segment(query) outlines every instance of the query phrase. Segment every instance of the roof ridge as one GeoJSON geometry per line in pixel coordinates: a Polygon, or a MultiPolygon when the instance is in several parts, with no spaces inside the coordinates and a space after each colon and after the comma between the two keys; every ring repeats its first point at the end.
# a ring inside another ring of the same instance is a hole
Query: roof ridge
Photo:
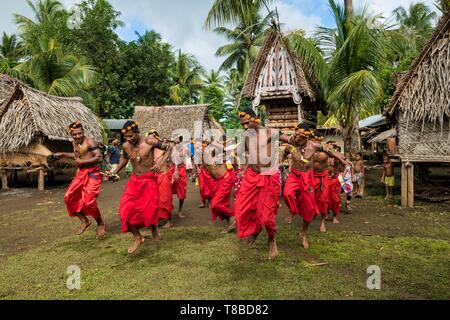
{"type": "Polygon", "coordinates": [[[418,68],[429,55],[431,51],[434,44],[439,40],[441,36],[450,26],[450,11],[446,11],[441,18],[435,30],[427,43],[417,57],[412,63],[408,71],[409,72],[404,73],[397,85],[398,86],[385,110],[383,114],[388,115],[386,114],[392,115],[397,106],[400,99],[403,93],[413,78],[414,74],[418,68]]]}

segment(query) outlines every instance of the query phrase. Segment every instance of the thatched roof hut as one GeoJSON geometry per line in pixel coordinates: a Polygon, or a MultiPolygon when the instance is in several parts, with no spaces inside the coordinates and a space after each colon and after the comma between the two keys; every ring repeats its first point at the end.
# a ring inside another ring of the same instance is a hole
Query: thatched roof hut
{"type": "Polygon", "coordinates": [[[279,31],[270,31],[263,44],[258,56],[249,73],[243,89],[243,96],[252,100],[254,109],[265,104],[267,108],[269,121],[268,127],[279,128],[283,131],[290,131],[301,121],[305,122],[315,127],[317,120],[317,110],[324,110],[325,105],[321,99],[321,92],[318,82],[307,72],[302,63],[301,58],[291,51],[287,42],[279,31]]]}
{"type": "Polygon", "coordinates": [[[87,134],[98,142],[102,141],[101,127],[97,118],[82,102],[80,98],[67,98],[52,96],[34,89],[17,80],[5,75],[0,75],[0,130],[2,134],[0,138],[0,169],[20,169],[27,168],[48,167],[47,157],[55,152],[71,151],[71,138],[67,130],[68,125],[77,120],[83,123],[87,134]]]}
{"type": "Polygon", "coordinates": [[[153,107],[147,107],[141,106],[135,107],[134,120],[138,121],[141,131],[145,133],[152,129],[156,129],[159,133],[161,137],[165,137],[171,139],[175,130],[186,129],[193,139],[195,130],[217,129],[224,133],[223,129],[219,123],[209,116],[209,104],[203,104],[201,105],[167,106],[153,107]]]}
{"type": "MultiPolygon", "coordinates": [[[[448,10],[441,18],[431,39],[413,63],[408,73],[400,78],[395,92],[385,112],[397,133],[398,156],[403,164],[403,172],[412,182],[408,184],[403,180],[402,191],[413,195],[413,173],[414,163],[430,163],[434,162],[443,163],[450,163],[450,13],[448,10]]],[[[410,195],[409,204],[414,203],[410,195]]]]}

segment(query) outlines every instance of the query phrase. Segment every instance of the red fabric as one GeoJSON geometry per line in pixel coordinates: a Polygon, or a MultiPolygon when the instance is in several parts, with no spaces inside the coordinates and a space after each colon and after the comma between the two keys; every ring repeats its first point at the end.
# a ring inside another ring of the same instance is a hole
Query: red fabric
{"type": "Polygon", "coordinates": [[[340,196],[341,190],[341,184],[338,178],[338,174],[330,177],[330,188],[329,205],[329,209],[333,211],[333,212],[336,216],[340,214],[341,212],[341,200],[340,196]]]}
{"type": "Polygon", "coordinates": [[[315,197],[318,208],[321,215],[326,216],[328,215],[328,210],[330,190],[330,184],[331,180],[330,179],[328,170],[321,173],[314,172],[314,181],[315,197]]]}
{"type": "Polygon", "coordinates": [[[216,187],[214,195],[211,202],[211,209],[213,220],[216,221],[218,216],[222,221],[229,217],[235,216],[233,210],[230,208],[231,204],[230,198],[231,194],[235,181],[235,174],[233,170],[229,170],[224,177],[215,180],[216,187]]]}
{"type": "Polygon", "coordinates": [[[243,169],[238,169],[240,170],[235,170],[235,177],[236,175],[234,187],[235,189],[234,193],[234,197],[237,198],[239,194],[240,188],[244,177],[243,175],[239,176],[238,175],[243,172],[243,169]]]}
{"type": "Polygon", "coordinates": [[[202,202],[205,202],[206,200],[210,200],[213,198],[216,185],[216,181],[204,167],[201,167],[199,177],[199,186],[200,194],[202,202]]]}
{"type": "Polygon", "coordinates": [[[264,226],[270,238],[276,235],[276,218],[280,202],[281,185],[280,184],[280,172],[273,175],[262,175],[249,168],[246,173],[242,182],[235,204],[235,213],[238,229],[238,236],[240,239],[245,238],[259,234],[264,226]]]}
{"type": "Polygon", "coordinates": [[[159,220],[167,220],[171,218],[172,214],[173,207],[172,200],[172,193],[171,178],[169,173],[160,173],[157,175],[158,179],[159,202],[158,217],[159,220]]]}
{"type": "Polygon", "coordinates": [[[129,231],[129,227],[132,226],[139,229],[148,227],[158,224],[158,208],[159,204],[158,181],[156,174],[152,172],[139,176],[133,174],[130,178],[120,202],[120,209],[119,209],[122,222],[122,231],[125,233],[129,231]]]}
{"type": "Polygon", "coordinates": [[[315,216],[320,215],[319,209],[316,204],[314,188],[314,179],[312,170],[306,172],[302,172],[292,169],[290,174],[287,179],[284,188],[284,199],[292,215],[299,215],[307,222],[311,222],[315,216]]]}
{"type": "Polygon", "coordinates": [[[100,193],[102,181],[102,177],[100,172],[100,168],[91,168],[87,169],[79,169],[66,192],[64,199],[69,216],[74,217],[76,213],[81,213],[87,216],[91,216],[95,219],[100,219],[101,215],[97,203],[97,199],[100,193]]]}
{"type": "MultiPolygon", "coordinates": [[[[187,176],[186,167],[183,163],[183,165],[178,166],[179,176],[179,180],[176,182],[172,183],[172,194],[176,194],[179,200],[183,200],[186,199],[187,185],[187,176]]],[[[169,176],[172,177],[175,171],[175,167],[172,163],[169,170],[169,176]]]]}

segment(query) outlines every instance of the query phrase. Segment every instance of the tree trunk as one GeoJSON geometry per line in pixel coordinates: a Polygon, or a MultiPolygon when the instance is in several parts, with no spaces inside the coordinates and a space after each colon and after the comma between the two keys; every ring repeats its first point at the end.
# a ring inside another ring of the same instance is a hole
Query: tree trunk
{"type": "Polygon", "coordinates": [[[344,128],[343,130],[344,148],[344,152],[347,158],[350,158],[350,153],[352,148],[353,132],[353,128],[344,128]]]}
{"type": "Polygon", "coordinates": [[[349,17],[353,17],[353,0],[345,0],[345,8],[347,13],[349,17]]]}

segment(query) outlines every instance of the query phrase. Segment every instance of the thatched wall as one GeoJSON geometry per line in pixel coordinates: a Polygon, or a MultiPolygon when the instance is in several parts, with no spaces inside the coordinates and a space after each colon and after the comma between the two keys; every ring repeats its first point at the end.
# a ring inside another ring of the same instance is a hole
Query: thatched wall
{"type": "Polygon", "coordinates": [[[191,136],[194,137],[194,131],[196,123],[201,123],[203,130],[212,128],[215,129],[220,129],[220,125],[217,123],[211,123],[208,114],[209,105],[193,105],[189,106],[175,106],[153,107],[135,107],[134,120],[138,121],[142,133],[145,133],[152,129],[156,129],[159,133],[161,137],[165,137],[171,139],[174,131],[178,129],[184,129],[188,130],[191,136]]]}
{"type": "Polygon", "coordinates": [[[26,148],[31,145],[38,142],[39,139],[46,138],[50,140],[65,141],[69,142],[72,139],[67,131],[69,124],[75,121],[80,121],[84,125],[87,135],[98,141],[102,141],[101,127],[97,118],[87,107],[82,104],[82,100],[78,98],[66,98],[51,96],[31,88],[20,82],[7,76],[0,75],[0,101],[5,101],[10,97],[15,85],[19,83],[20,93],[7,105],[2,104],[3,108],[0,114],[0,131],[2,134],[0,138],[0,154],[12,153],[17,152],[26,153],[26,148]]]}
{"type": "Polygon", "coordinates": [[[429,161],[433,160],[440,161],[450,161],[450,127],[448,119],[445,122],[442,127],[440,125],[429,122],[408,121],[408,116],[404,114],[400,118],[397,126],[398,134],[398,149],[403,160],[420,161],[429,161]]]}
{"type": "Polygon", "coordinates": [[[447,12],[441,19],[430,41],[413,64],[409,71],[399,82],[395,93],[388,106],[386,113],[395,122],[398,133],[398,147],[401,158],[416,161],[429,161],[433,159],[437,161],[450,161],[450,29],[450,12],[447,12]]]}

